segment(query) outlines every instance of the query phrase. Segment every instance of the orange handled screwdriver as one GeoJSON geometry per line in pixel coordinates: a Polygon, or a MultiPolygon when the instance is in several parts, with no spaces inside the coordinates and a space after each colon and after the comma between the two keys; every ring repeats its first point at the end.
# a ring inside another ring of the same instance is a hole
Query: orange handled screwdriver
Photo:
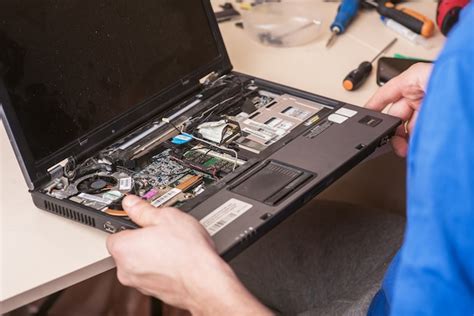
{"type": "Polygon", "coordinates": [[[391,19],[406,27],[416,33],[421,35],[426,38],[431,37],[434,32],[434,22],[430,19],[418,12],[414,10],[407,8],[395,6],[392,2],[388,1],[380,1],[376,2],[374,1],[366,0],[365,3],[370,5],[376,8],[377,12],[381,15],[391,19]]]}
{"type": "Polygon", "coordinates": [[[348,91],[353,91],[358,89],[366,80],[370,74],[372,70],[372,63],[396,43],[397,39],[395,38],[385,47],[370,61],[365,61],[360,64],[357,68],[353,70],[347,75],[343,81],[343,87],[348,91]]]}

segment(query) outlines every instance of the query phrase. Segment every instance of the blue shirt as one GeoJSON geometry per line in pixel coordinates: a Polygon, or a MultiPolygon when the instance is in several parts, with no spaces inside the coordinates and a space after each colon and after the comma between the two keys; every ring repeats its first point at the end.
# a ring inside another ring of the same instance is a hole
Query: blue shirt
{"type": "Polygon", "coordinates": [[[369,315],[459,315],[474,316],[474,3],[464,9],[460,23],[451,31],[445,47],[435,64],[428,88],[410,144],[408,160],[407,228],[403,245],[387,271],[382,289],[375,297],[369,311],[369,315]]]}

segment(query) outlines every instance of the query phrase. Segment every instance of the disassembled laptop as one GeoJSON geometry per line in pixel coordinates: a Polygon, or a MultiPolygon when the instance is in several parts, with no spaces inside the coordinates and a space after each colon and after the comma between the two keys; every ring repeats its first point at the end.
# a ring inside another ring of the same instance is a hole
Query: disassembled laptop
{"type": "Polygon", "coordinates": [[[226,50],[209,0],[189,1],[160,0],[141,3],[121,2],[74,1],[76,6],[42,2],[36,8],[17,1],[7,2],[0,12],[0,18],[7,23],[0,24],[0,46],[5,47],[7,54],[0,54],[0,114],[35,205],[43,210],[110,233],[138,227],[121,207],[126,195],[137,195],[156,207],[174,206],[197,219],[212,237],[219,253],[228,260],[274,227],[367,157],[394,134],[401,120],[390,116],[234,71],[226,50]],[[37,20],[48,29],[38,28],[37,20]]]}
{"type": "MultiPolygon", "coordinates": [[[[58,199],[66,199],[89,207],[112,216],[123,217],[128,216],[121,206],[122,199],[128,194],[135,194],[150,202],[155,207],[169,206],[180,207],[187,201],[201,194],[226,175],[230,174],[302,124],[310,122],[312,118],[319,118],[318,113],[325,108],[323,105],[286,94],[280,95],[256,86],[253,80],[242,81],[238,76],[226,75],[213,81],[207,80],[202,91],[169,117],[158,120],[154,120],[82,162],[68,161],[64,167],[60,167],[60,174],[45,186],[41,191],[58,199]]],[[[105,229],[113,233],[117,228],[111,225],[105,229]]]]}

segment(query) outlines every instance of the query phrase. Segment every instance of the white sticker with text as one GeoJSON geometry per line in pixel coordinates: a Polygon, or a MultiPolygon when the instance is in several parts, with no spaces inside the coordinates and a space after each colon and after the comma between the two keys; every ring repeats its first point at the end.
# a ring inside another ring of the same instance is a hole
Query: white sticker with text
{"type": "Polygon", "coordinates": [[[200,222],[208,232],[212,236],[217,233],[251,208],[252,208],[252,205],[233,198],[228,201],[200,220],[200,222]]]}

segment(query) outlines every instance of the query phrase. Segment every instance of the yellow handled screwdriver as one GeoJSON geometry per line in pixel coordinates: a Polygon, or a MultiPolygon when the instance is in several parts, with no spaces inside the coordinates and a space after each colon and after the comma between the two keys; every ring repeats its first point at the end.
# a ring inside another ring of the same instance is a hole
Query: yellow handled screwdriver
{"type": "Polygon", "coordinates": [[[370,74],[373,68],[372,64],[376,60],[396,43],[397,38],[395,38],[386,46],[370,61],[365,61],[360,64],[357,68],[353,70],[347,75],[343,81],[343,87],[348,91],[353,91],[358,89],[366,80],[370,74]]]}

